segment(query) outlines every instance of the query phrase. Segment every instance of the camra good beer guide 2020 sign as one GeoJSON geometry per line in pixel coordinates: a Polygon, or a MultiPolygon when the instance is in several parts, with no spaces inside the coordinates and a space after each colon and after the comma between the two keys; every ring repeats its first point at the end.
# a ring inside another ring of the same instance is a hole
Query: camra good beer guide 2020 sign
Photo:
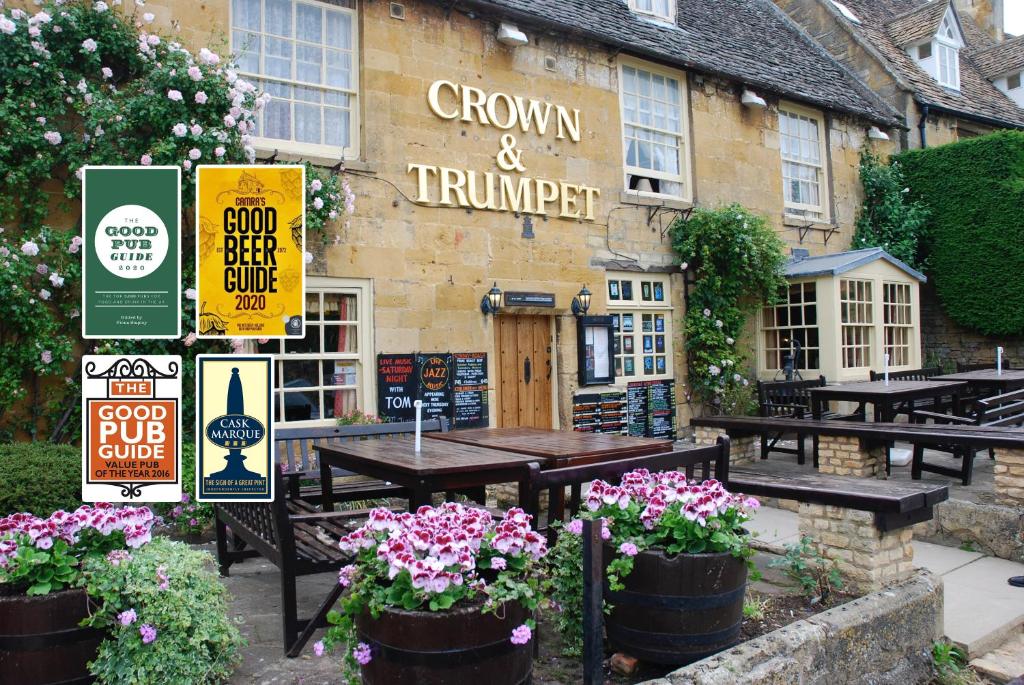
{"type": "Polygon", "coordinates": [[[86,338],[180,338],[181,249],[180,244],[180,170],[176,167],[87,167],[83,171],[82,219],[83,223],[82,334],[86,338]]]}
{"type": "Polygon", "coordinates": [[[199,354],[196,358],[197,416],[196,494],[199,501],[269,502],[273,500],[274,489],[272,396],[273,390],[273,361],[270,355],[236,355],[224,356],[199,354]]]}
{"type": "Polygon", "coordinates": [[[304,335],[305,201],[304,167],[295,165],[225,166],[200,165],[197,170],[196,248],[197,256],[197,332],[200,338],[217,337],[267,338],[304,335]]]}

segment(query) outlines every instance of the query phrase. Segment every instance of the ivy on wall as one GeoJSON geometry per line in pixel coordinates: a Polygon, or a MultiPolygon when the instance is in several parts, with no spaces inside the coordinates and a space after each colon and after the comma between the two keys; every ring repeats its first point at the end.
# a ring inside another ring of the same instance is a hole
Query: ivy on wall
{"type": "Polygon", "coordinates": [[[986,335],[1018,335],[1024,333],[1024,132],[1006,131],[939,147],[906,152],[893,159],[903,166],[912,199],[922,201],[931,213],[926,226],[924,247],[928,257],[928,275],[933,279],[938,296],[945,310],[954,321],[986,335]]]}
{"type": "Polygon", "coordinates": [[[910,189],[906,182],[902,164],[897,160],[885,165],[868,147],[861,151],[859,174],[865,197],[857,220],[855,233],[852,242],[852,249],[880,247],[896,258],[915,268],[921,268],[920,242],[929,214],[925,205],[919,201],[912,201],[908,198],[910,189]]]}
{"type": "Polygon", "coordinates": [[[748,319],[763,303],[773,301],[786,286],[783,270],[786,258],[783,243],[763,218],[735,204],[719,209],[695,209],[688,221],[676,221],[670,229],[673,249],[691,276],[692,282],[684,324],[688,362],[688,380],[692,396],[712,411],[729,414],[747,414],[755,408],[751,384],[746,371],[746,359],[737,344],[748,319]]]}

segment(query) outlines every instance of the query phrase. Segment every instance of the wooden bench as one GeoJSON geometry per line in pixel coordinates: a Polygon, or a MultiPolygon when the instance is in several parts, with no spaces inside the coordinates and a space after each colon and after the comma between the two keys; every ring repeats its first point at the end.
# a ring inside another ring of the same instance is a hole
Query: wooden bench
{"type": "MultiPolygon", "coordinates": [[[[963,362],[957,361],[956,363],[957,373],[961,373],[975,371],[990,369],[994,369],[996,365],[995,361],[987,362],[963,362]]],[[[1004,357],[1002,361],[1002,369],[1011,369],[1010,360],[1004,357]]]]}
{"type": "MultiPolygon", "coordinates": [[[[405,422],[365,425],[283,428],[275,428],[275,458],[285,471],[288,494],[293,499],[300,499],[313,503],[319,503],[321,499],[320,473],[312,445],[316,443],[325,444],[337,444],[353,440],[406,438],[415,432],[415,422],[405,422]],[[317,481],[305,484],[301,481],[317,481]]],[[[347,502],[394,497],[409,498],[406,488],[379,480],[357,477],[339,482],[336,478],[355,475],[337,468],[334,472],[333,495],[334,502],[347,502]]],[[[422,432],[446,432],[449,426],[444,418],[422,421],[421,428],[422,432]]]]}
{"type": "MultiPolygon", "coordinates": [[[[913,420],[923,422],[931,420],[936,424],[951,426],[1006,427],[1024,427],[1024,389],[985,398],[975,400],[973,415],[965,417],[955,416],[927,411],[914,411],[913,420]]],[[[961,478],[963,485],[969,485],[972,480],[974,458],[977,452],[987,449],[991,458],[995,458],[994,446],[980,442],[976,443],[932,443],[929,448],[951,453],[962,460],[960,470],[924,462],[924,444],[915,442],[912,466],[912,478],[919,479],[923,471],[961,478]]]]}
{"type": "MultiPolygon", "coordinates": [[[[760,416],[766,418],[789,418],[802,419],[811,416],[809,389],[827,386],[826,376],[822,375],[813,380],[756,382],[760,416]]],[[[789,433],[785,431],[765,432],[760,435],[760,459],[767,459],[769,452],[776,451],[796,455],[800,465],[805,463],[805,440],[806,434],[798,430],[795,434],[797,443],[795,448],[782,447],[777,444],[789,433]]],[[[823,420],[864,420],[864,412],[862,406],[859,411],[852,414],[844,414],[829,412],[822,416],[823,420]]],[[[817,468],[818,455],[816,449],[812,457],[817,468]]]]}
{"type": "MultiPolygon", "coordinates": [[[[926,381],[943,373],[941,367],[936,366],[907,370],[889,372],[888,376],[889,380],[908,381],[926,381]]],[[[949,408],[952,403],[952,398],[942,398],[938,404],[934,399],[926,400],[916,400],[912,409],[906,402],[902,403],[895,408],[896,413],[910,417],[914,409],[919,408],[932,411],[941,411],[949,408]]],[[[885,380],[885,373],[870,370],[870,382],[885,380]]]]}
{"type": "Polygon", "coordinates": [[[366,516],[366,511],[317,512],[311,503],[289,497],[282,475],[277,473],[275,500],[270,503],[218,503],[214,505],[218,564],[221,576],[228,576],[232,565],[248,558],[262,556],[280,570],[281,612],[284,650],[287,656],[296,658],[317,627],[326,626],[326,616],[339,597],[342,587],[336,583],[310,619],[299,619],[297,615],[296,580],[299,576],[336,571],[352,559],[338,548],[338,540],[352,530],[357,519],[366,516]]]}
{"type": "MultiPolygon", "coordinates": [[[[1024,450],[1024,431],[1003,425],[928,425],[920,423],[851,422],[759,417],[700,417],[692,420],[692,425],[697,428],[699,440],[708,441],[722,431],[731,437],[735,453],[744,451],[735,449],[737,441],[753,440],[764,432],[774,430],[799,431],[816,436],[822,444],[819,471],[824,474],[874,476],[884,467],[886,446],[896,440],[926,447],[937,446],[952,446],[1014,450],[1024,450]]],[[[734,467],[737,462],[735,458],[731,460],[734,467]]]]}

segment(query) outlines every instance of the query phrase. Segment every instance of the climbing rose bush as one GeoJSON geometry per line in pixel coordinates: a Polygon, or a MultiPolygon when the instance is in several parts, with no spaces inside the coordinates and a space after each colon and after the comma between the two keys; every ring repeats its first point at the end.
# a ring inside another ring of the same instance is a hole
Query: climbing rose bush
{"type": "Polygon", "coordinates": [[[0,591],[24,592],[29,595],[43,595],[76,584],[80,578],[80,563],[88,557],[112,554],[117,557],[126,553],[126,549],[137,549],[150,541],[154,516],[148,507],[116,507],[101,502],[95,506],[84,505],[73,512],[57,511],[45,519],[26,513],[16,513],[0,519],[0,591]]]}
{"type": "MultiPolygon", "coordinates": [[[[530,527],[531,516],[515,507],[498,520],[485,510],[449,502],[438,507],[422,506],[414,513],[396,513],[381,507],[370,512],[368,523],[340,540],[341,550],[355,556],[355,561],[339,571],[339,583],[348,590],[341,602],[343,612],[331,612],[327,619],[333,624],[323,642],[314,646],[316,653],[343,643],[347,649],[344,661],[345,677],[352,682],[359,682],[359,667],[373,659],[372,647],[358,641],[354,620],[365,611],[378,618],[385,608],[438,611],[481,603],[481,611],[499,613],[507,602],[519,602],[532,612],[540,601],[539,575],[534,569],[547,553],[547,541],[530,527]]],[[[532,620],[509,633],[512,644],[525,644],[531,638],[532,620]]]]}

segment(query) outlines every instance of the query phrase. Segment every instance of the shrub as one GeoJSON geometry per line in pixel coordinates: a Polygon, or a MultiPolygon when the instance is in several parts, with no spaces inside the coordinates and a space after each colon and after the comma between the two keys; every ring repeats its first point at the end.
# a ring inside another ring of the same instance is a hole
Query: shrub
{"type": "Polygon", "coordinates": [[[44,517],[57,510],[73,510],[81,504],[81,448],[42,442],[0,444],[0,516],[17,512],[25,512],[44,517]]]}
{"type": "Polygon", "coordinates": [[[898,160],[886,165],[869,149],[864,149],[861,154],[859,174],[865,197],[857,222],[852,248],[881,247],[893,256],[913,267],[920,268],[919,253],[920,240],[928,217],[928,209],[919,201],[908,201],[909,188],[906,183],[902,165],[898,160]]]}
{"type": "Polygon", "coordinates": [[[836,592],[843,588],[843,581],[837,561],[822,554],[815,545],[811,537],[802,537],[798,543],[786,546],[786,552],[783,557],[772,562],[771,566],[782,568],[787,576],[798,583],[811,604],[826,601],[836,592]]]}
{"type": "Polygon", "coordinates": [[[933,279],[938,296],[949,316],[958,323],[987,335],[1016,335],[1024,332],[1024,224],[1021,220],[1021,209],[1024,205],[1024,131],[1006,131],[939,147],[907,152],[895,158],[903,166],[912,199],[920,199],[931,211],[926,233],[928,272],[933,279]]]}
{"type": "Polygon", "coordinates": [[[239,649],[244,642],[227,614],[227,593],[213,571],[213,559],[208,553],[191,550],[187,545],[157,537],[153,542],[116,563],[100,558],[89,559],[85,565],[86,586],[91,600],[97,607],[87,624],[110,630],[109,636],[101,643],[96,660],[90,663],[90,670],[100,683],[115,685],[142,683],[189,683],[194,685],[225,682],[239,661],[239,649]]]}

